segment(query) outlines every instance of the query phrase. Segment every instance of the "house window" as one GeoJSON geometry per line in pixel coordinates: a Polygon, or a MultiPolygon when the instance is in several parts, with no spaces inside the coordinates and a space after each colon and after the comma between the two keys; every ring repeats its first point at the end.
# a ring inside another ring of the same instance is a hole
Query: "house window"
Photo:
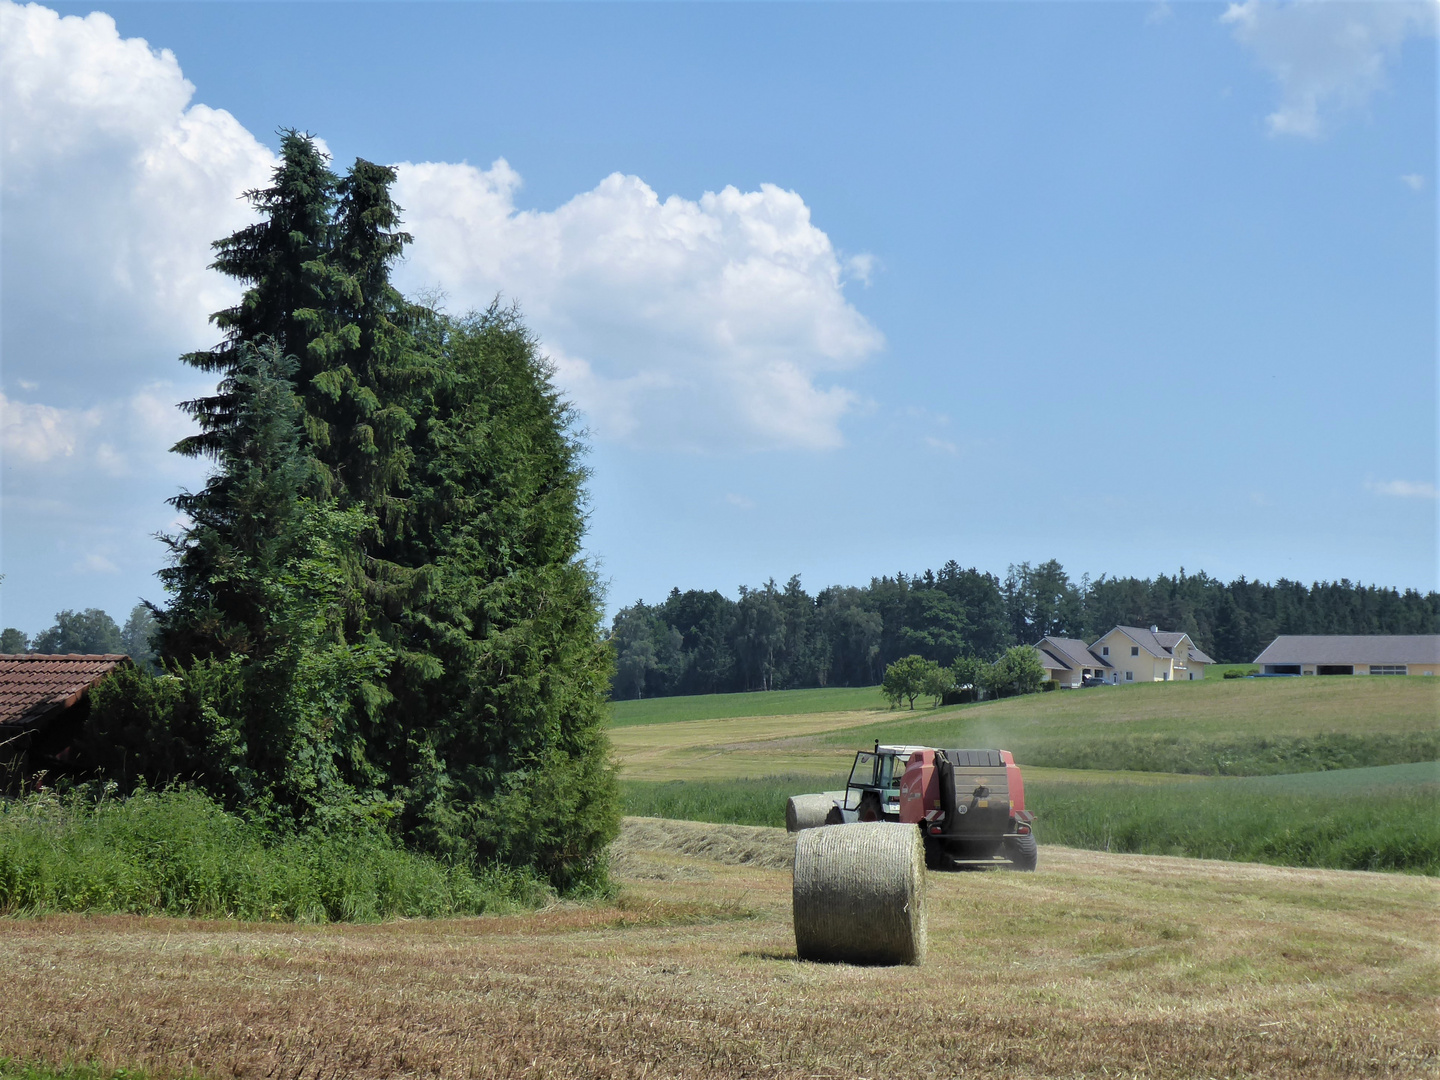
{"type": "Polygon", "coordinates": [[[1368,668],[1371,675],[1407,675],[1407,665],[1372,665],[1368,668]]]}
{"type": "Polygon", "coordinates": [[[1133,671],[1125,671],[1125,677],[1127,682],[1133,681],[1134,677],[1133,671]]]}
{"type": "Polygon", "coordinates": [[[1131,656],[1136,658],[1139,654],[1139,650],[1138,646],[1131,646],[1131,656]]]}
{"type": "Polygon", "coordinates": [[[1102,646],[1102,655],[1108,657],[1110,653],[1110,650],[1108,646],[1102,646]]]}

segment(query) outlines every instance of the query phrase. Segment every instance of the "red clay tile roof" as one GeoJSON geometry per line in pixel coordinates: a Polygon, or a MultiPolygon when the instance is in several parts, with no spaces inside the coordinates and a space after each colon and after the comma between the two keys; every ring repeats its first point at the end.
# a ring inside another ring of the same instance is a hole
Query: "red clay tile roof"
{"type": "Polygon", "coordinates": [[[75,704],[86,690],[120,665],[130,662],[129,657],[121,654],[86,655],[70,654],[0,654],[0,725],[24,725],[34,721],[52,710],[75,704]]]}

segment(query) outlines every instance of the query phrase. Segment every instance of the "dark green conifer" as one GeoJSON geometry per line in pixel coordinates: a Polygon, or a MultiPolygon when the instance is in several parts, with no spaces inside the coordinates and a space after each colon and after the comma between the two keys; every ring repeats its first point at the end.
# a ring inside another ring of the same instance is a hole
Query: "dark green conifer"
{"type": "MultiPolygon", "coordinates": [[[[214,243],[217,258],[211,267],[248,286],[239,304],[214,314],[212,320],[224,333],[224,340],[214,349],[186,354],[181,360],[197,368],[224,376],[234,371],[244,344],[272,340],[283,354],[304,361],[309,355],[309,343],[325,329],[329,309],[330,279],[325,257],[329,249],[337,180],[312,137],[290,129],[282,132],[280,158],[269,187],[245,193],[262,220],[214,243]]],[[[174,449],[190,457],[215,453],[226,428],[235,422],[236,400],[223,391],[185,404],[200,426],[200,433],[182,440],[174,449]]],[[[324,442],[324,431],[311,433],[315,441],[324,442]]],[[[302,382],[313,376],[312,370],[301,371],[302,382]]]]}

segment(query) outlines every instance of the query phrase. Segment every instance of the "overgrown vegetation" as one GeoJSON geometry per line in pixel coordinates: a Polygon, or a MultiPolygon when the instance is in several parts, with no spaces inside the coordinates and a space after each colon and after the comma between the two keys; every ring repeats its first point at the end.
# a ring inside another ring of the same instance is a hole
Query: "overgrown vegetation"
{"type": "Polygon", "coordinates": [[[200,429],[174,449],[213,464],[205,486],[172,499],[184,527],[166,540],[172,557],[162,576],[170,602],[153,610],[159,674],[129,668],[95,691],[85,728],[72,751],[40,766],[72,780],[108,779],[128,791],[189,782],[253,825],[323,847],[379,833],[457,866],[503,865],[534,870],[563,891],[603,886],[603,850],[618,828],[618,798],[604,727],[612,655],[601,640],[599,586],[582,553],[585,469],[571,411],[550,383],[550,367],[516,312],[499,308],[458,318],[404,299],[388,279],[409,240],[390,192],[395,172],[361,159],[337,176],[312,137],[289,130],[270,186],[247,194],[260,220],[215,244],[215,268],[246,287],[239,303],[212,316],[225,339],[183,360],[219,379],[216,392],[184,406],[200,429]]]}
{"type": "Polygon", "coordinates": [[[0,915],[71,911],[115,912],[248,920],[367,921],[400,917],[466,915],[535,907],[552,894],[548,884],[531,872],[495,864],[475,869],[407,851],[380,829],[284,836],[228,813],[199,791],[176,789],[160,793],[142,791],[122,800],[43,794],[0,803],[0,915]]]}
{"type": "Polygon", "coordinates": [[[0,1080],[148,1080],[149,1074],[142,1070],[125,1068],[111,1069],[100,1065],[80,1064],[54,1066],[34,1061],[23,1061],[11,1058],[0,1058],[0,1080]]]}

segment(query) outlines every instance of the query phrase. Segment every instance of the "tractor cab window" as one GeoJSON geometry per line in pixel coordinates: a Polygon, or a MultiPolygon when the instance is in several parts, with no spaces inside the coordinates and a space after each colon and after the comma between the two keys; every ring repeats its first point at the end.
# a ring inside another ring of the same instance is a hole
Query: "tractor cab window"
{"type": "Polygon", "coordinates": [[[878,770],[877,785],[884,790],[884,794],[887,799],[898,799],[900,785],[903,778],[908,758],[898,755],[888,754],[881,757],[878,770]]]}
{"type": "Polygon", "coordinates": [[[848,783],[851,786],[872,787],[876,785],[876,768],[879,755],[869,752],[859,752],[856,757],[848,783]]]}

